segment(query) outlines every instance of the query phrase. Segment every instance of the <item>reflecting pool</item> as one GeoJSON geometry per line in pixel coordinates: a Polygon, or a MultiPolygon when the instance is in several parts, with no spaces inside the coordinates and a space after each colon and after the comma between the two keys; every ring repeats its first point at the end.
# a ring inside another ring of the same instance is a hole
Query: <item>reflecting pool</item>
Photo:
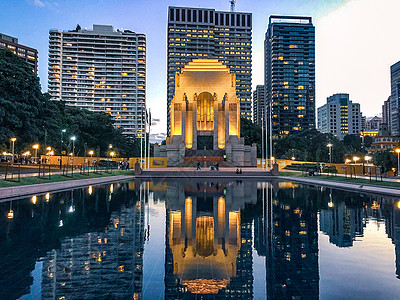
{"type": "Polygon", "coordinates": [[[40,195],[0,202],[0,299],[269,299],[398,298],[400,291],[400,203],[398,199],[278,181],[263,182],[251,181],[182,180],[178,181],[144,181],[124,182],[40,195]]]}

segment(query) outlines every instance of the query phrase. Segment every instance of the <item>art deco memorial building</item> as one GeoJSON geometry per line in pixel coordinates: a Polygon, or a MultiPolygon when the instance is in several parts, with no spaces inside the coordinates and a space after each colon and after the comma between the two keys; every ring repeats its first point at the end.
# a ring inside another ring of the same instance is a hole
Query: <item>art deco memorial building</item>
{"type": "Polygon", "coordinates": [[[236,76],[231,70],[216,59],[195,59],[175,74],[175,94],[171,102],[171,133],[167,139],[167,144],[165,148],[169,166],[178,166],[191,158],[208,156],[215,157],[226,155],[227,161],[233,165],[242,166],[256,164],[256,146],[245,146],[243,139],[240,139],[240,102],[237,97],[236,84],[236,76]]]}

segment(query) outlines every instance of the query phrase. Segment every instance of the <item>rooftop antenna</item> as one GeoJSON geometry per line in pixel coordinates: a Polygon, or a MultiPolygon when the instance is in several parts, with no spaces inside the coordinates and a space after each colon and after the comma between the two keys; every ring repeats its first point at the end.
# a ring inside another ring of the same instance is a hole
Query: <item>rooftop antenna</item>
{"type": "Polygon", "coordinates": [[[231,12],[235,12],[235,8],[236,0],[229,0],[230,4],[230,10],[231,12]]]}

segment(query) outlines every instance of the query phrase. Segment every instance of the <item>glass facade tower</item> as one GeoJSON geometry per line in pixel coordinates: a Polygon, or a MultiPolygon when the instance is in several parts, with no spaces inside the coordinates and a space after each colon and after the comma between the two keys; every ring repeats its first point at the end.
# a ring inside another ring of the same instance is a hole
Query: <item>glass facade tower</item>
{"type": "Polygon", "coordinates": [[[315,27],[313,26],[311,17],[270,16],[268,28],[265,38],[265,82],[267,103],[272,103],[272,113],[266,114],[272,117],[272,134],[274,139],[276,139],[305,130],[315,128],[315,27]]]}

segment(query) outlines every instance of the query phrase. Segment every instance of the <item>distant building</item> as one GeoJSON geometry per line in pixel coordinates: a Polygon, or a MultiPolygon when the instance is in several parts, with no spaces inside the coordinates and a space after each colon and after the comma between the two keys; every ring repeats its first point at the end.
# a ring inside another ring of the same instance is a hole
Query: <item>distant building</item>
{"type": "Polygon", "coordinates": [[[310,129],[315,128],[315,27],[313,26],[311,17],[281,16],[270,16],[268,28],[265,38],[265,82],[267,103],[272,103],[272,130],[273,138],[277,139],[291,134],[310,129]]]}
{"type": "Polygon", "coordinates": [[[170,105],[174,95],[175,85],[175,74],[181,70],[185,65],[194,59],[217,59],[231,70],[236,76],[237,97],[240,102],[240,116],[250,120],[252,116],[251,109],[251,104],[252,56],[252,13],[217,11],[213,9],[203,8],[173,7],[168,7],[168,13],[167,66],[168,70],[167,87],[167,108],[168,116],[167,123],[169,136],[171,129],[171,110],[170,105]]]}
{"type": "Polygon", "coordinates": [[[390,107],[391,128],[390,130],[392,135],[396,136],[400,136],[400,61],[390,67],[391,75],[391,86],[390,107]]]}
{"type": "Polygon", "coordinates": [[[367,122],[367,118],[365,116],[361,116],[361,131],[362,131],[366,130],[367,122]]]}
{"type": "Polygon", "coordinates": [[[378,116],[375,116],[371,118],[367,118],[366,121],[364,130],[379,130],[381,126],[382,122],[382,118],[378,116]]]}
{"type": "Polygon", "coordinates": [[[265,86],[263,85],[257,85],[255,90],[253,92],[253,119],[254,123],[260,126],[265,123],[265,109],[266,105],[265,90],[265,86]]]}
{"type": "Polygon", "coordinates": [[[391,100],[390,96],[384,103],[382,106],[382,123],[388,124],[387,125],[390,132],[391,126],[391,117],[390,102],[390,98],[391,100]]]}
{"type": "Polygon", "coordinates": [[[38,58],[38,51],[35,49],[22,45],[18,43],[18,38],[17,38],[0,33],[0,48],[5,48],[9,50],[19,57],[23,59],[31,66],[34,73],[37,74],[38,58]]]}
{"type": "Polygon", "coordinates": [[[138,34],[129,30],[114,30],[112,26],[100,25],[93,25],[93,30],[80,29],[65,31],[51,30],[49,40],[49,92],[51,100],[62,101],[71,106],[109,114],[115,119],[115,126],[122,129],[123,133],[132,136],[141,134],[144,129],[144,120],[146,97],[146,38],[144,34],[138,34]]]}
{"type": "Polygon", "coordinates": [[[327,103],[318,109],[318,130],[324,133],[330,133],[336,136],[340,139],[349,134],[355,134],[360,135],[361,129],[361,121],[362,115],[360,109],[360,104],[352,102],[349,98],[349,94],[335,94],[327,98],[327,103]]]}
{"type": "Polygon", "coordinates": [[[380,135],[380,134],[375,137],[370,149],[371,152],[382,151],[387,150],[391,150],[398,147],[399,145],[399,137],[392,136],[388,135],[380,135]]]}

